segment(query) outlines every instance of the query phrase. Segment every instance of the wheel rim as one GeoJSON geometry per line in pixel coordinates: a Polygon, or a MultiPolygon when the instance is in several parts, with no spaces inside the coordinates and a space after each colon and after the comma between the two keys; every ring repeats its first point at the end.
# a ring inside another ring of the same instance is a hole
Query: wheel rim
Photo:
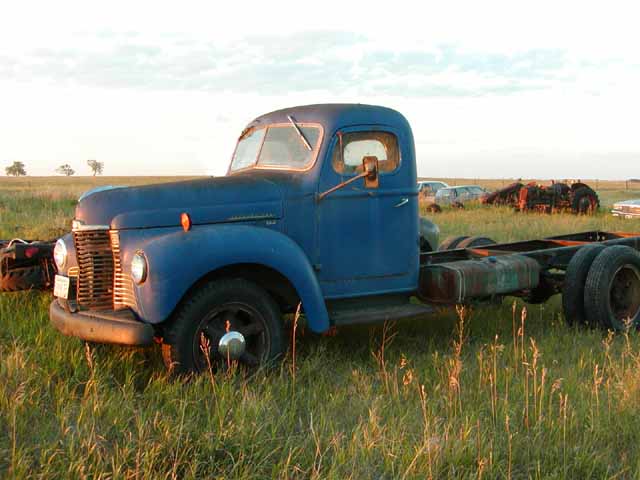
{"type": "Polygon", "coordinates": [[[630,320],[634,325],[637,324],[640,311],[640,272],[634,265],[624,265],[617,270],[613,277],[610,288],[610,304],[611,310],[615,319],[622,324],[626,321],[630,320]]]}
{"type": "Polygon", "coordinates": [[[238,359],[238,363],[254,369],[267,358],[270,347],[270,338],[264,317],[254,308],[250,305],[238,302],[224,304],[211,310],[200,322],[196,330],[193,340],[193,350],[194,362],[199,370],[204,370],[210,367],[228,366],[233,360],[222,355],[217,348],[223,335],[229,332],[238,332],[244,337],[245,345],[244,353],[238,359]]]}

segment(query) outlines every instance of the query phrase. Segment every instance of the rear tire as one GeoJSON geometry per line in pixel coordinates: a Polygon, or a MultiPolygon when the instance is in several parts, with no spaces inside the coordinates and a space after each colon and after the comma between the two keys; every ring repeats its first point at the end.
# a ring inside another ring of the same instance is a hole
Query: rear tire
{"type": "Polygon", "coordinates": [[[177,375],[205,371],[208,367],[207,357],[203,350],[203,344],[208,344],[209,361],[214,368],[226,365],[226,360],[218,351],[218,341],[227,331],[239,331],[246,339],[246,351],[238,361],[251,369],[275,360],[283,354],[286,346],[281,314],[278,306],[270,295],[258,285],[242,279],[224,279],[209,283],[200,288],[182,305],[166,327],[163,335],[162,352],[165,365],[170,372],[177,375]]]}
{"type": "Polygon", "coordinates": [[[602,251],[593,261],[586,280],[584,295],[584,302],[587,319],[590,324],[599,324],[606,328],[617,330],[626,330],[628,321],[629,326],[636,327],[640,324],[640,254],[629,246],[610,246],[602,251]]]}
{"type": "Polygon", "coordinates": [[[438,248],[438,251],[443,251],[456,249],[458,244],[469,237],[467,236],[449,236],[442,242],[438,248]]]}
{"type": "Polygon", "coordinates": [[[478,236],[472,236],[466,238],[458,243],[456,248],[473,248],[486,246],[496,244],[494,240],[488,237],[478,236]]]}
{"type": "Polygon", "coordinates": [[[562,295],[562,302],[565,319],[569,325],[585,325],[588,323],[585,311],[585,284],[590,269],[595,259],[606,247],[605,245],[595,244],[585,246],[579,249],[577,253],[573,256],[566,270],[562,295]]]}

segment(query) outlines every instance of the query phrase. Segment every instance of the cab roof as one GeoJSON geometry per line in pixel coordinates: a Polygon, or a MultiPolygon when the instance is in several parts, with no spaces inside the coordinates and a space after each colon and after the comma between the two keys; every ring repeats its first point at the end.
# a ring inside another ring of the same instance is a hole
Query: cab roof
{"type": "Polygon", "coordinates": [[[382,125],[411,130],[409,124],[404,116],[395,110],[386,107],[362,104],[321,104],[298,106],[278,110],[259,116],[247,125],[247,129],[275,123],[289,123],[288,115],[292,117],[297,123],[320,123],[328,134],[348,126],[369,124],[382,125]]]}

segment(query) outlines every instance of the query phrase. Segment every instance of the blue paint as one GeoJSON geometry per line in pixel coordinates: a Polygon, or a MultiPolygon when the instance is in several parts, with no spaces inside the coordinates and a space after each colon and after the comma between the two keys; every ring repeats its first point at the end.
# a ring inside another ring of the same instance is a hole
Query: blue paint
{"type": "Polygon", "coordinates": [[[217,178],[118,189],[96,192],[80,200],[75,217],[88,225],[107,225],[119,231],[123,268],[127,274],[132,255],[142,249],[148,258],[149,272],[147,281],[134,289],[138,304],[136,312],[142,321],[157,324],[166,320],[192,286],[212,272],[227,266],[247,263],[263,265],[279,272],[289,280],[301,298],[310,328],[318,333],[330,327],[325,301],[329,299],[413,291],[417,288],[419,263],[418,203],[414,143],[410,125],[400,113],[384,107],[345,104],[301,106],[269,113],[250,122],[247,128],[287,122],[290,115],[299,123],[314,123],[323,126],[323,136],[316,162],[305,172],[261,169],[248,169],[217,178]],[[335,172],[330,159],[341,133],[368,131],[387,132],[396,136],[400,155],[400,166],[393,172],[381,172],[378,189],[366,189],[362,179],[318,201],[318,194],[351,177],[335,172]],[[180,215],[188,212],[194,226],[186,233],[180,226],[180,215]]]}

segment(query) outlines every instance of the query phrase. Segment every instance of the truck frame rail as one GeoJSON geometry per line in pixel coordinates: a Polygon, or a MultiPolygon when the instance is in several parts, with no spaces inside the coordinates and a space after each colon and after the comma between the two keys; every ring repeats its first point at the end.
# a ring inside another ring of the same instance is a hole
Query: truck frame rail
{"type": "Polygon", "coordinates": [[[566,270],[574,255],[586,245],[600,244],[608,247],[618,245],[630,247],[637,251],[640,250],[640,233],[592,231],[556,236],[541,239],[489,245],[476,248],[471,248],[422,253],[420,259],[420,277],[418,295],[421,300],[431,303],[462,303],[502,295],[520,296],[534,303],[540,303],[562,290],[566,270]]]}

